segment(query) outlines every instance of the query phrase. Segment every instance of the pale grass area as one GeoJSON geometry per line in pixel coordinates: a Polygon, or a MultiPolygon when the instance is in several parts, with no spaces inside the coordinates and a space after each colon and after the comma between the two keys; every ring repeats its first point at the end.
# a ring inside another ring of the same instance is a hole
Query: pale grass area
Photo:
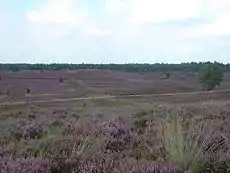
{"type": "Polygon", "coordinates": [[[80,157],[81,161],[85,161],[86,159],[92,157],[90,156],[96,155],[102,153],[105,148],[106,144],[106,141],[104,140],[98,140],[93,138],[89,136],[87,136],[83,142],[78,145],[74,145],[72,152],[73,155],[78,155],[80,157]]]}
{"type": "Polygon", "coordinates": [[[165,149],[166,160],[172,163],[182,165],[186,169],[193,173],[201,172],[205,163],[206,164],[211,155],[214,148],[221,147],[217,141],[209,146],[210,141],[216,133],[216,129],[214,129],[205,134],[203,133],[204,129],[207,124],[203,123],[196,128],[193,125],[189,127],[185,127],[183,123],[183,119],[178,116],[173,116],[171,115],[168,119],[162,122],[160,130],[160,135],[162,139],[163,145],[165,149]],[[204,150],[208,145],[208,149],[204,150]]]}

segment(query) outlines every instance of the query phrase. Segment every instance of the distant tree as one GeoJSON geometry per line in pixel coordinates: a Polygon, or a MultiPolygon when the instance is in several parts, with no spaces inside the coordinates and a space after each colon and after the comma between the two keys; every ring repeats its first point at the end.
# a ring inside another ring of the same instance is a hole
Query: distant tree
{"type": "Polygon", "coordinates": [[[30,94],[31,93],[31,89],[29,88],[27,88],[26,91],[27,94],[30,94]]]}
{"type": "Polygon", "coordinates": [[[20,71],[20,67],[18,65],[14,64],[10,64],[10,69],[12,72],[16,72],[20,71]]]}
{"type": "Polygon", "coordinates": [[[10,92],[8,91],[6,91],[6,95],[9,96],[10,94],[10,92]]]}
{"type": "Polygon", "coordinates": [[[171,75],[172,74],[168,72],[166,73],[165,74],[166,78],[169,79],[171,75]]]}
{"type": "Polygon", "coordinates": [[[59,80],[59,83],[63,83],[64,82],[63,78],[59,78],[58,82],[59,80]]]}
{"type": "Polygon", "coordinates": [[[171,73],[167,72],[163,73],[160,77],[161,80],[165,79],[163,80],[168,79],[169,79],[171,75],[171,73]]]}
{"type": "Polygon", "coordinates": [[[200,80],[205,90],[209,91],[214,89],[217,86],[219,86],[223,79],[223,72],[220,66],[216,63],[207,63],[203,68],[201,72],[200,73],[200,80]]]}
{"type": "MultiPolygon", "coordinates": [[[[168,71],[173,72],[198,72],[208,63],[202,62],[197,63],[195,62],[190,62],[192,63],[171,64],[160,63],[150,64],[137,64],[133,63],[127,64],[83,64],[85,63],[79,64],[59,64],[55,63],[51,64],[0,64],[0,70],[14,71],[27,70],[67,70],[88,69],[99,69],[116,70],[130,72],[144,73],[151,72],[161,72],[163,73],[168,71]]],[[[230,64],[225,64],[217,63],[219,66],[223,68],[224,72],[230,72],[230,64]]]]}

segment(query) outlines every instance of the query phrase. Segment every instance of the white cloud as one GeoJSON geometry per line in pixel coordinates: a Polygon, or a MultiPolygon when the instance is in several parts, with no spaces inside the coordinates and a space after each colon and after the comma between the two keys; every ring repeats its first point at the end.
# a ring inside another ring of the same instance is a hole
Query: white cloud
{"type": "Polygon", "coordinates": [[[201,5],[200,0],[159,0],[106,0],[105,5],[106,10],[109,11],[117,11],[117,13],[123,12],[125,16],[122,17],[126,18],[126,21],[136,24],[140,24],[166,22],[173,20],[178,20],[190,18],[197,17],[201,14],[201,5]]]}
{"type": "Polygon", "coordinates": [[[209,5],[210,10],[213,14],[214,19],[211,23],[204,25],[200,27],[201,31],[202,34],[207,35],[214,35],[218,36],[230,35],[230,1],[228,0],[210,0],[209,5]]]}
{"type": "Polygon", "coordinates": [[[46,3],[39,8],[34,10],[28,11],[26,14],[27,18],[30,22],[39,23],[50,23],[69,24],[74,24],[82,20],[86,20],[84,18],[86,17],[84,13],[77,13],[75,9],[74,8],[75,5],[73,0],[46,0],[46,3]]]}
{"type": "MultiPolygon", "coordinates": [[[[137,24],[143,28],[147,25],[164,23],[165,24],[176,21],[185,21],[191,19],[200,18],[204,18],[204,22],[188,28],[180,28],[181,34],[185,37],[191,37],[214,36],[212,35],[219,36],[230,35],[230,0],[166,0],[110,0],[106,0],[104,6],[107,12],[111,12],[119,17],[119,20],[131,24],[137,24]]],[[[121,23],[120,27],[127,27],[127,24],[121,23]]],[[[144,31],[138,28],[138,32],[142,32],[144,31]]],[[[132,32],[127,34],[130,36],[132,32]]],[[[132,33],[135,34],[140,34],[138,33],[132,33]]]]}
{"type": "Polygon", "coordinates": [[[103,36],[107,35],[111,33],[108,29],[104,29],[97,26],[94,22],[90,20],[88,13],[86,13],[86,11],[80,9],[78,5],[76,0],[46,0],[46,2],[39,8],[32,10],[26,12],[26,17],[29,22],[36,25],[34,26],[37,27],[43,27],[49,25],[48,30],[49,31],[51,27],[53,30],[52,32],[48,32],[47,31],[46,35],[50,33],[52,37],[55,36],[60,36],[64,34],[65,36],[65,33],[59,32],[60,30],[60,26],[63,30],[63,28],[67,28],[67,30],[74,31],[72,30],[78,29],[82,32],[88,35],[99,36],[103,36]]]}
{"type": "Polygon", "coordinates": [[[192,18],[197,17],[200,15],[201,11],[200,4],[198,0],[168,0],[134,0],[132,3],[130,15],[128,17],[128,21],[139,24],[148,23],[152,23],[169,22],[173,20],[178,20],[192,18]]]}
{"type": "Polygon", "coordinates": [[[210,21],[206,23],[202,23],[193,27],[191,27],[185,30],[186,35],[189,37],[198,37],[219,36],[230,36],[230,1],[226,0],[211,0],[206,2],[204,10],[204,11],[208,13],[206,15],[211,19],[210,21]]]}
{"type": "Polygon", "coordinates": [[[230,35],[230,20],[229,22],[230,17],[230,13],[225,13],[217,17],[215,21],[213,23],[202,26],[201,29],[202,32],[201,33],[205,35],[210,35],[223,36],[230,35]]]}
{"type": "Polygon", "coordinates": [[[106,11],[109,12],[121,12],[121,11],[125,4],[125,0],[105,0],[104,4],[105,2],[105,5],[104,6],[106,11]]]}
{"type": "Polygon", "coordinates": [[[104,62],[124,63],[125,62],[174,62],[202,60],[213,60],[217,57],[221,60],[227,62],[230,53],[229,49],[230,41],[229,37],[222,36],[230,36],[230,0],[102,0],[103,4],[94,1],[95,7],[87,3],[92,0],[57,0],[38,0],[38,6],[32,9],[25,11],[21,9],[21,15],[15,12],[15,9],[10,6],[6,8],[1,6],[6,11],[0,10],[0,21],[2,25],[0,29],[0,58],[11,61],[32,62],[70,62],[74,63],[89,62],[97,63],[104,62]]]}

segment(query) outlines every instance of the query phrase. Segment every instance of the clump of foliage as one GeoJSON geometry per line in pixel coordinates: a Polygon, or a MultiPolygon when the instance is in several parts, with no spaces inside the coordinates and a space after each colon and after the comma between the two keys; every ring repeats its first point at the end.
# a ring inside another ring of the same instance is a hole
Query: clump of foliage
{"type": "Polygon", "coordinates": [[[150,122],[150,118],[152,114],[152,112],[151,111],[143,110],[139,111],[139,112],[132,115],[133,116],[135,131],[137,131],[139,133],[143,133],[143,131],[148,125],[149,120],[150,122]]]}
{"type": "MultiPolygon", "coordinates": [[[[165,173],[184,173],[184,171],[178,167],[177,166],[164,163],[158,163],[146,160],[147,159],[143,159],[137,160],[138,159],[128,157],[113,153],[108,153],[110,154],[103,154],[99,156],[92,158],[90,158],[86,164],[81,166],[80,168],[80,172],[83,173],[103,172],[104,173],[108,172],[111,173],[128,173],[126,172],[133,173],[156,173],[160,172],[165,173]]],[[[75,173],[79,172],[79,170],[78,169],[75,173]]]]}
{"type": "Polygon", "coordinates": [[[216,63],[213,64],[209,63],[207,64],[206,64],[200,73],[200,80],[205,90],[209,91],[214,89],[217,86],[219,86],[223,79],[223,72],[220,66],[216,63]]]}
{"type": "Polygon", "coordinates": [[[165,79],[169,79],[171,77],[171,73],[167,72],[163,74],[162,75],[160,78],[161,80],[165,79]]]}
{"type": "Polygon", "coordinates": [[[21,138],[26,139],[38,139],[42,137],[47,131],[47,130],[44,124],[40,124],[32,122],[23,125],[23,124],[14,125],[10,126],[8,130],[9,136],[11,138],[15,138],[13,139],[20,140],[21,138]]]}
{"type": "Polygon", "coordinates": [[[31,89],[29,88],[26,89],[26,94],[30,94],[31,93],[31,89]]]}
{"type": "Polygon", "coordinates": [[[171,73],[167,72],[166,71],[165,75],[167,79],[169,79],[171,75],[171,73]]]}
{"type": "Polygon", "coordinates": [[[51,170],[50,166],[49,161],[48,159],[32,158],[19,158],[15,159],[9,158],[0,158],[0,172],[5,173],[43,173],[49,173],[51,170]]]}
{"type": "Polygon", "coordinates": [[[9,96],[10,94],[10,92],[8,91],[6,91],[6,95],[9,96]]]}
{"type": "Polygon", "coordinates": [[[131,130],[129,126],[125,123],[123,119],[119,118],[117,118],[108,121],[102,125],[101,132],[106,138],[108,142],[106,147],[108,150],[115,151],[119,151],[125,149],[126,146],[131,143],[133,138],[131,130]]]}
{"type": "Polygon", "coordinates": [[[59,83],[63,83],[64,81],[64,79],[62,78],[60,78],[58,79],[59,83]]]}
{"type": "Polygon", "coordinates": [[[214,130],[208,133],[204,134],[205,124],[202,124],[196,129],[185,128],[183,124],[183,119],[176,116],[175,117],[171,117],[167,120],[162,123],[161,131],[160,135],[161,135],[167,161],[172,163],[181,165],[183,168],[195,173],[204,171],[206,165],[208,165],[210,160],[215,160],[215,158],[221,150],[226,141],[225,142],[225,138],[215,138],[216,131],[214,130]]]}

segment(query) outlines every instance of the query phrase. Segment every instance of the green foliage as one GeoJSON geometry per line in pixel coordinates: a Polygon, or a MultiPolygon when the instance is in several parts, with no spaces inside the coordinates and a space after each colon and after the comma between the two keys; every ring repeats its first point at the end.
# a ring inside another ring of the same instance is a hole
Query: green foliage
{"type": "MultiPolygon", "coordinates": [[[[199,62],[200,63],[190,62],[192,63],[172,64],[166,64],[162,63],[150,64],[144,63],[146,64],[83,64],[59,64],[55,63],[51,64],[0,64],[0,70],[18,71],[21,70],[67,70],[88,69],[97,69],[116,70],[130,72],[144,73],[149,72],[169,72],[173,71],[190,72],[197,72],[201,70],[207,63],[199,62]]],[[[227,65],[221,64],[217,64],[220,65],[226,71],[230,72],[230,64],[225,64],[227,65]]]]}
{"type": "Polygon", "coordinates": [[[217,86],[219,86],[223,79],[223,72],[220,66],[218,65],[220,64],[215,63],[213,64],[209,63],[205,65],[200,74],[200,80],[203,85],[204,89],[208,91],[212,90],[217,86]]]}

